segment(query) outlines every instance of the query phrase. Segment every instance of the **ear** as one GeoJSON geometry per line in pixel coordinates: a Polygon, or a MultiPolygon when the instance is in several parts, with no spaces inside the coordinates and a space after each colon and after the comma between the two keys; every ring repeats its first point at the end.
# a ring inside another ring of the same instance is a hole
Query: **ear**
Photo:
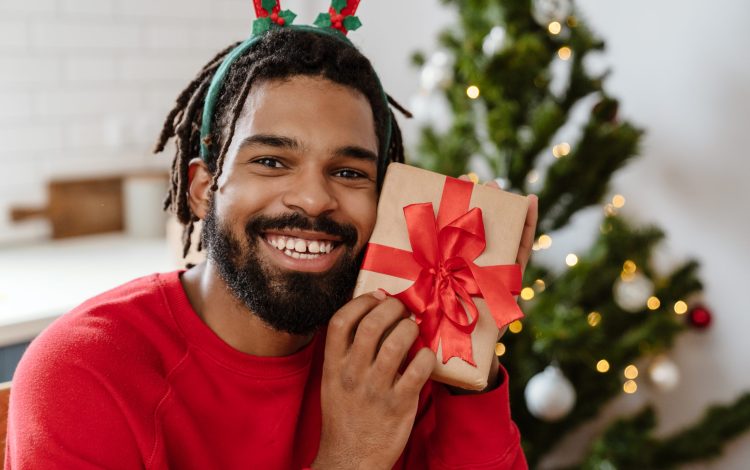
{"type": "Polygon", "coordinates": [[[188,191],[189,203],[193,214],[203,221],[209,210],[210,191],[213,175],[209,170],[206,163],[200,158],[194,158],[189,163],[188,176],[189,174],[188,191]]]}

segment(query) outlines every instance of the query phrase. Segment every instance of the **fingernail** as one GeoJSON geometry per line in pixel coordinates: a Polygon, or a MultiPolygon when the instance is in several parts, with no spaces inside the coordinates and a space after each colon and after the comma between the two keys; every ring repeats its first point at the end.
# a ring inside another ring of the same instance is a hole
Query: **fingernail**
{"type": "Polygon", "coordinates": [[[387,296],[385,291],[381,289],[379,289],[377,290],[372,292],[373,297],[374,297],[379,300],[385,300],[387,296]]]}

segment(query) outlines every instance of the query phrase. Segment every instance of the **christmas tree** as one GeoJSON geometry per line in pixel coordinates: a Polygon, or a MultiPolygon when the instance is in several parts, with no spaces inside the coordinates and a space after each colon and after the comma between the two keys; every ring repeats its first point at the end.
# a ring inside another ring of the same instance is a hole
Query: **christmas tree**
{"type": "MultiPolygon", "coordinates": [[[[422,127],[416,163],[435,171],[454,176],[473,171],[491,175],[505,190],[539,194],[539,230],[534,250],[548,249],[556,232],[570,224],[572,216],[591,206],[603,208],[597,239],[587,251],[567,255],[565,269],[558,271],[533,260],[525,274],[521,302],[527,318],[511,325],[496,349],[511,378],[511,406],[532,468],[566,435],[598,415],[604,405],[621,393],[636,393],[640,385],[655,394],[678,386],[679,371],[667,354],[677,336],[688,328],[708,328],[712,313],[696,301],[701,290],[697,262],[690,260],[670,272],[658,272],[652,265],[652,252],[665,235],[658,227],[636,227],[619,213],[626,199],[621,195],[611,196],[609,185],[612,175],[635,157],[644,131],[618,115],[618,101],[604,90],[605,72],[597,74],[587,71],[586,57],[604,50],[604,43],[582,22],[570,0],[443,0],[456,8],[459,23],[440,34],[440,50],[432,55],[415,54],[414,61],[421,69],[422,92],[411,105],[422,127]]],[[[607,469],[665,469],[718,455],[724,442],[750,427],[750,393],[730,405],[712,408],[690,428],[663,438],[654,437],[655,415],[651,407],[613,424],[593,442],[576,468],[607,469]]]]}

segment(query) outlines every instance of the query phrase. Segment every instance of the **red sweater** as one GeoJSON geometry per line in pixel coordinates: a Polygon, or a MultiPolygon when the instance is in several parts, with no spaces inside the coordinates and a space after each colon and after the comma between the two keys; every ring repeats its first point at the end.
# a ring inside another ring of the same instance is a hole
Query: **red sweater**
{"type": "MultiPolygon", "coordinates": [[[[153,468],[198,469],[297,469],[310,465],[316,456],[321,429],[320,386],[324,339],[320,335],[301,351],[286,357],[255,357],[233,349],[212,332],[192,309],[179,280],[179,271],[140,278],[88,301],[56,321],[32,343],[18,367],[12,384],[5,468],[86,469],[98,468],[117,469],[153,468]]],[[[408,445],[396,468],[526,469],[518,432],[510,418],[506,377],[504,385],[489,393],[473,396],[450,396],[442,386],[428,383],[423,390],[418,414],[408,445]]]]}

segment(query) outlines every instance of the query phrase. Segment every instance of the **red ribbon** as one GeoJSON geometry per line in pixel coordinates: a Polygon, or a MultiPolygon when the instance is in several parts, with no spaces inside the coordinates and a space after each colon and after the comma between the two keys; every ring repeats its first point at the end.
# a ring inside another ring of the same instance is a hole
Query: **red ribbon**
{"type": "Polygon", "coordinates": [[[467,211],[474,184],[447,176],[436,220],[432,203],[411,204],[405,207],[404,211],[412,252],[370,242],[361,269],[411,280],[415,283],[404,291],[392,296],[401,300],[414,315],[420,327],[420,341],[437,353],[438,345],[442,345],[443,364],[453,357],[458,357],[475,366],[470,335],[474,331],[479,313],[472,297],[482,297],[499,328],[523,316],[513,296],[520,294],[521,284],[520,265],[477,266],[473,261],[485,250],[486,242],[481,209],[475,208],[467,211]]]}

